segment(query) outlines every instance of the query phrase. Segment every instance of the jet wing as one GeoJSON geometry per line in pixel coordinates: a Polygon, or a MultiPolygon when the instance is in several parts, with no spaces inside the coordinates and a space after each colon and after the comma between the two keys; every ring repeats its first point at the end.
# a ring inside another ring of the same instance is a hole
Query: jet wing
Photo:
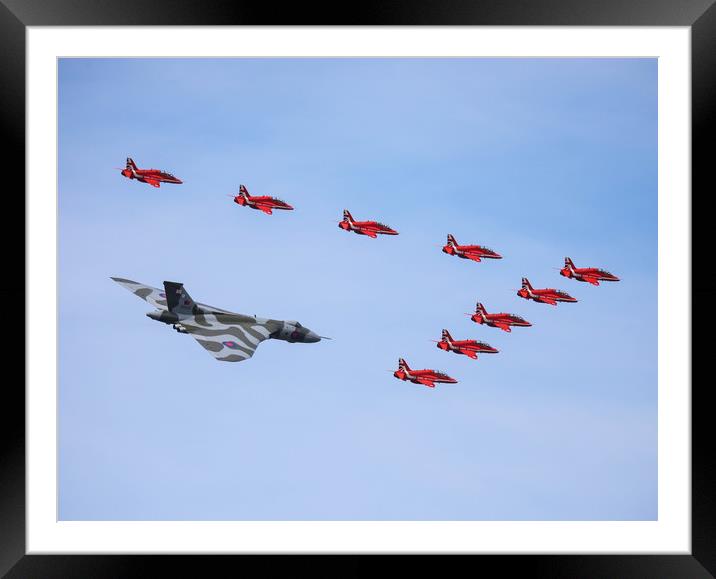
{"type": "Polygon", "coordinates": [[[540,297],[540,300],[544,303],[551,305],[556,305],[556,300],[555,300],[551,298],[544,297],[540,297]]]}
{"type": "Polygon", "coordinates": [[[466,258],[467,258],[476,262],[481,262],[481,258],[478,254],[469,252],[465,252],[464,254],[466,258]]]}
{"type": "Polygon", "coordinates": [[[587,282],[593,285],[598,286],[599,284],[597,278],[590,276],[582,276],[582,279],[587,282]]]}
{"type": "Polygon", "coordinates": [[[363,228],[362,233],[372,238],[377,238],[377,234],[375,230],[369,229],[364,229],[363,228]]]}
{"type": "Polygon", "coordinates": [[[123,287],[130,291],[156,308],[162,310],[167,310],[167,305],[166,296],[163,289],[160,289],[149,286],[131,280],[115,277],[110,278],[123,287]]]}
{"type": "Polygon", "coordinates": [[[272,215],[272,210],[271,206],[260,204],[256,204],[257,208],[259,209],[263,212],[269,215],[272,215]]]}
{"type": "Polygon", "coordinates": [[[224,323],[220,321],[213,314],[181,320],[180,324],[194,339],[219,361],[234,362],[244,361],[252,357],[259,344],[270,337],[269,331],[263,324],[252,322],[240,322],[224,323]]]}
{"type": "Polygon", "coordinates": [[[432,388],[436,387],[435,386],[434,382],[425,378],[417,378],[417,382],[428,387],[432,388]]]}
{"type": "Polygon", "coordinates": [[[160,186],[160,182],[156,179],[152,178],[144,177],[144,181],[154,187],[159,188],[160,186]]]}
{"type": "Polygon", "coordinates": [[[502,323],[496,323],[495,326],[500,329],[506,332],[511,332],[509,325],[502,323]]]}

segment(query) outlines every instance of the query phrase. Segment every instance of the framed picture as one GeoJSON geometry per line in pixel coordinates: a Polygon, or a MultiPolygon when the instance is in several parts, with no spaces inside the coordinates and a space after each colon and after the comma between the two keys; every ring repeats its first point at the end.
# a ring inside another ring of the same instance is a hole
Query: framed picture
{"type": "MultiPolygon", "coordinates": [[[[3,439],[0,570],[8,576],[150,576],[172,565],[205,573],[216,564],[246,565],[245,555],[283,554],[282,563],[314,573],[319,564],[357,574],[379,554],[479,555],[478,566],[551,577],[710,577],[715,572],[712,445],[707,429],[706,383],[692,379],[692,362],[709,342],[691,338],[691,311],[708,311],[714,281],[696,225],[711,214],[710,195],[688,195],[704,181],[714,86],[716,8],[695,1],[654,11],[639,4],[536,3],[526,15],[516,2],[488,8],[461,3],[365,8],[351,23],[289,9],[285,26],[264,26],[276,16],[219,2],[200,6],[7,2],[1,8],[6,166],[6,177],[26,198],[6,196],[26,218],[26,253],[7,252],[15,278],[25,271],[26,287],[8,287],[8,302],[25,304],[26,344],[10,340],[8,360],[25,355],[25,389],[8,385],[3,439]],[[146,313],[126,289],[155,308],[146,313]]],[[[19,233],[9,229],[6,247],[16,247],[19,233]]],[[[446,564],[443,556],[420,564],[446,564]]],[[[10,325],[22,323],[16,307],[10,325]]]]}

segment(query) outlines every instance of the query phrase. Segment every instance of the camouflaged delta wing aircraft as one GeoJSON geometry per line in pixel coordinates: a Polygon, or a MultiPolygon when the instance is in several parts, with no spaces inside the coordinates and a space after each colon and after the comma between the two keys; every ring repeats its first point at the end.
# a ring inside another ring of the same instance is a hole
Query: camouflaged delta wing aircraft
{"type": "Polygon", "coordinates": [[[145,314],[150,318],[172,326],[178,333],[188,333],[213,356],[220,361],[239,362],[250,358],[263,340],[276,339],[292,342],[316,343],[325,337],[316,334],[296,321],[283,321],[239,314],[204,304],[194,302],[181,283],[164,281],[164,291],[122,278],[112,277],[113,280],[158,309],[145,314]]]}

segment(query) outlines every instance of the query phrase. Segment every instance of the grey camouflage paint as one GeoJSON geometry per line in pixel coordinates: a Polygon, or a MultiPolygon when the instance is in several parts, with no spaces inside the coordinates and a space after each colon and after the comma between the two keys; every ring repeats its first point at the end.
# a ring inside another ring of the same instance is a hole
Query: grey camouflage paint
{"type": "Polygon", "coordinates": [[[297,322],[262,318],[235,313],[208,305],[194,302],[181,284],[176,282],[163,282],[166,289],[162,290],[123,278],[114,277],[110,278],[157,309],[146,314],[150,318],[170,325],[179,332],[189,334],[208,352],[218,360],[229,362],[237,362],[249,359],[262,341],[269,339],[278,339],[286,341],[311,343],[320,341],[321,337],[297,322]],[[173,307],[169,309],[167,296],[170,296],[173,307]]]}

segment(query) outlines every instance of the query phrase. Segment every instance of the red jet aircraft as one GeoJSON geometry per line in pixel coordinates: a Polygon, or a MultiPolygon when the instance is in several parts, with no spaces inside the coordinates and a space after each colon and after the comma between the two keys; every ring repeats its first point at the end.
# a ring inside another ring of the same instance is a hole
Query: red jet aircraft
{"type": "Polygon", "coordinates": [[[518,315],[506,313],[497,313],[489,314],[482,303],[477,302],[476,309],[474,314],[470,314],[471,320],[479,324],[484,324],[492,327],[496,327],[506,332],[511,332],[510,326],[529,327],[533,325],[518,315]]]}
{"type": "Polygon", "coordinates": [[[451,234],[447,234],[447,243],[442,249],[442,251],[450,255],[455,255],[464,259],[469,259],[479,263],[483,258],[495,259],[500,259],[503,257],[496,252],[486,247],[477,245],[459,245],[451,234]]]}
{"type": "Polygon", "coordinates": [[[572,278],[578,281],[587,282],[598,287],[600,281],[611,281],[613,282],[620,281],[618,277],[605,270],[594,268],[576,268],[570,257],[565,257],[565,265],[560,271],[560,275],[568,278],[572,278]]]}
{"type": "Polygon", "coordinates": [[[530,299],[537,302],[549,304],[554,306],[558,302],[577,302],[578,300],[572,297],[564,291],[551,288],[539,289],[534,289],[531,285],[527,278],[522,277],[522,288],[518,290],[517,295],[525,299],[530,299]]]}
{"type": "Polygon", "coordinates": [[[293,210],[293,207],[281,200],[270,196],[251,196],[244,185],[242,183],[239,190],[239,195],[234,197],[234,202],[242,206],[247,206],[253,209],[257,209],[269,215],[272,215],[272,210],[293,210]]]}
{"type": "Polygon", "coordinates": [[[127,158],[125,170],[120,171],[122,175],[130,179],[135,179],[141,182],[149,184],[154,187],[159,188],[161,183],[182,184],[182,181],[171,174],[157,169],[138,169],[136,164],[131,158],[127,158]]]}
{"type": "Polygon", "coordinates": [[[386,225],[375,221],[355,221],[350,213],[347,209],[344,209],[343,214],[343,220],[339,222],[338,226],[347,231],[352,231],[361,235],[366,235],[372,238],[376,238],[378,234],[391,235],[398,235],[398,232],[386,225]]]}
{"type": "Polygon", "coordinates": [[[498,353],[499,351],[488,344],[475,340],[454,340],[447,329],[442,329],[442,339],[436,343],[438,348],[447,352],[451,351],[456,353],[465,355],[472,359],[477,359],[477,353],[498,353]]]}
{"type": "Polygon", "coordinates": [[[457,383],[457,380],[453,379],[443,372],[437,371],[431,369],[415,370],[410,369],[404,359],[399,358],[399,368],[393,373],[394,377],[404,381],[408,380],[416,384],[421,384],[431,388],[435,388],[435,383],[457,383]]]}

